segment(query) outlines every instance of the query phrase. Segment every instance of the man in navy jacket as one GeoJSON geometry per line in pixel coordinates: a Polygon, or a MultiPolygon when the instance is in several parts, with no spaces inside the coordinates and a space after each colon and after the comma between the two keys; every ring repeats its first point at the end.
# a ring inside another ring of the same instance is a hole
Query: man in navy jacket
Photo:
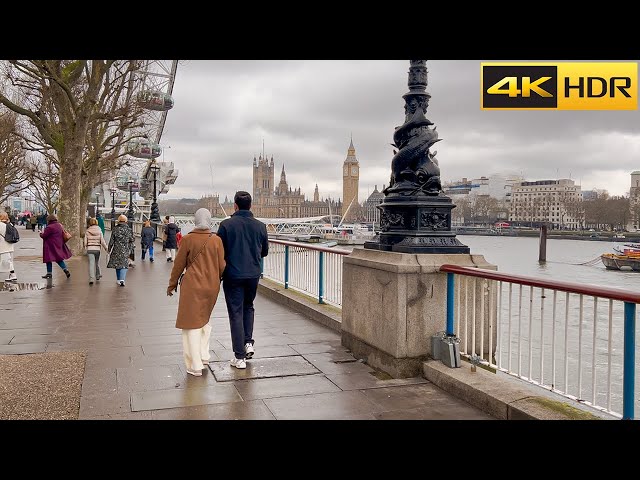
{"type": "Polygon", "coordinates": [[[229,218],[220,223],[217,234],[221,239],[224,247],[226,266],[223,275],[223,287],[230,323],[232,342],[235,358],[231,361],[232,366],[241,369],[246,368],[246,360],[252,357],[254,353],[254,341],[252,337],[254,322],[254,302],[261,273],[261,259],[268,255],[268,237],[265,224],[254,218],[250,210],[252,199],[250,193],[243,191],[237,191],[234,197],[234,207],[235,213],[229,218]]]}

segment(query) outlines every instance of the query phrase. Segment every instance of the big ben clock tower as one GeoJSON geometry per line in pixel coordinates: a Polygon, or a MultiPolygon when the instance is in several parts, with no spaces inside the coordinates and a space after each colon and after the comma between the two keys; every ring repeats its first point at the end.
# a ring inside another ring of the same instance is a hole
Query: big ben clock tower
{"type": "Polygon", "coordinates": [[[355,154],[355,150],[352,138],[343,167],[343,215],[348,211],[347,215],[345,217],[345,222],[351,222],[359,210],[358,195],[359,173],[359,164],[355,154]]]}

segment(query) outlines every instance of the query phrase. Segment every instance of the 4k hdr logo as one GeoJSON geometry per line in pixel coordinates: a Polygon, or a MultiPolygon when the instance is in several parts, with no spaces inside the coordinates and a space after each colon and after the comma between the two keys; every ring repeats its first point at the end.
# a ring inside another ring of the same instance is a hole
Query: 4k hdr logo
{"type": "Polygon", "coordinates": [[[558,110],[636,110],[638,99],[638,64],[627,62],[605,62],[571,63],[481,63],[481,109],[486,110],[492,109],[503,110],[551,109],[558,110]]]}

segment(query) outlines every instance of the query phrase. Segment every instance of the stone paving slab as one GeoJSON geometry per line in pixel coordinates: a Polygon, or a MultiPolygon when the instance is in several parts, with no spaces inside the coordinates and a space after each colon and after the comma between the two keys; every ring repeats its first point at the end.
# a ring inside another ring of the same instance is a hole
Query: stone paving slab
{"type": "Polygon", "coordinates": [[[152,412],[152,419],[163,420],[161,419],[180,420],[275,420],[274,416],[261,399],[254,401],[248,401],[218,404],[212,405],[205,405],[157,410],[152,412]]]}
{"type": "Polygon", "coordinates": [[[247,361],[247,369],[238,369],[231,367],[230,362],[214,362],[210,363],[209,367],[218,382],[246,379],[272,377],[279,377],[305,375],[320,373],[318,369],[311,364],[301,356],[289,356],[291,357],[258,358],[247,361]]]}
{"type": "Polygon", "coordinates": [[[329,341],[313,343],[292,344],[288,345],[297,352],[301,354],[326,353],[337,351],[347,352],[348,350],[342,346],[339,340],[329,341]]]}
{"type": "Polygon", "coordinates": [[[175,365],[167,366],[152,366],[138,367],[116,368],[117,386],[118,391],[141,392],[151,390],[161,390],[171,388],[178,388],[183,380],[183,376],[179,366],[175,365]]]}
{"type": "Polygon", "coordinates": [[[222,384],[214,386],[200,388],[165,390],[159,390],[131,393],[131,411],[168,409],[168,408],[215,404],[219,403],[242,402],[242,399],[238,392],[232,384],[222,384]]]}
{"type": "Polygon", "coordinates": [[[6,345],[10,344],[11,340],[16,336],[16,334],[12,332],[2,333],[4,332],[0,331],[0,345],[6,345]]]}
{"type": "Polygon", "coordinates": [[[126,392],[114,392],[106,394],[85,394],[83,390],[80,405],[80,410],[79,419],[90,418],[96,416],[126,414],[131,413],[131,407],[130,394],[126,392]]]}
{"type": "Polygon", "coordinates": [[[0,346],[0,355],[7,354],[21,354],[38,353],[42,353],[46,351],[47,347],[47,343],[32,343],[30,344],[1,345],[0,346]]]}
{"type": "Polygon", "coordinates": [[[367,373],[354,373],[348,374],[326,375],[327,378],[341,389],[345,391],[350,390],[361,390],[373,388],[380,388],[394,386],[402,386],[406,385],[428,383],[428,381],[422,377],[395,379],[382,380],[376,377],[371,371],[367,373]]]}
{"type": "Polygon", "coordinates": [[[238,391],[244,400],[249,400],[279,397],[318,394],[317,393],[337,392],[341,389],[323,375],[307,375],[305,376],[283,377],[256,379],[254,380],[241,380],[234,383],[238,391]]]}
{"type": "Polygon", "coordinates": [[[278,420],[300,420],[304,419],[315,420],[369,420],[374,419],[376,413],[380,413],[381,409],[369,401],[362,392],[358,391],[328,393],[267,399],[263,401],[278,420]]]}

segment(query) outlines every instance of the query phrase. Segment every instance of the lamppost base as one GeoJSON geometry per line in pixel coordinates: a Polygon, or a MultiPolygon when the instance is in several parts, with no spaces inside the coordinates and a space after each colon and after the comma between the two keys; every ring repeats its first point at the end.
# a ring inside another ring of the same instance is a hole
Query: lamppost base
{"type": "Polygon", "coordinates": [[[424,195],[408,196],[389,194],[378,207],[381,211],[380,221],[381,231],[372,241],[365,242],[364,248],[369,249],[402,253],[427,254],[470,254],[470,248],[459,241],[451,230],[451,211],[455,206],[450,198],[444,195],[432,196],[424,195]]]}

